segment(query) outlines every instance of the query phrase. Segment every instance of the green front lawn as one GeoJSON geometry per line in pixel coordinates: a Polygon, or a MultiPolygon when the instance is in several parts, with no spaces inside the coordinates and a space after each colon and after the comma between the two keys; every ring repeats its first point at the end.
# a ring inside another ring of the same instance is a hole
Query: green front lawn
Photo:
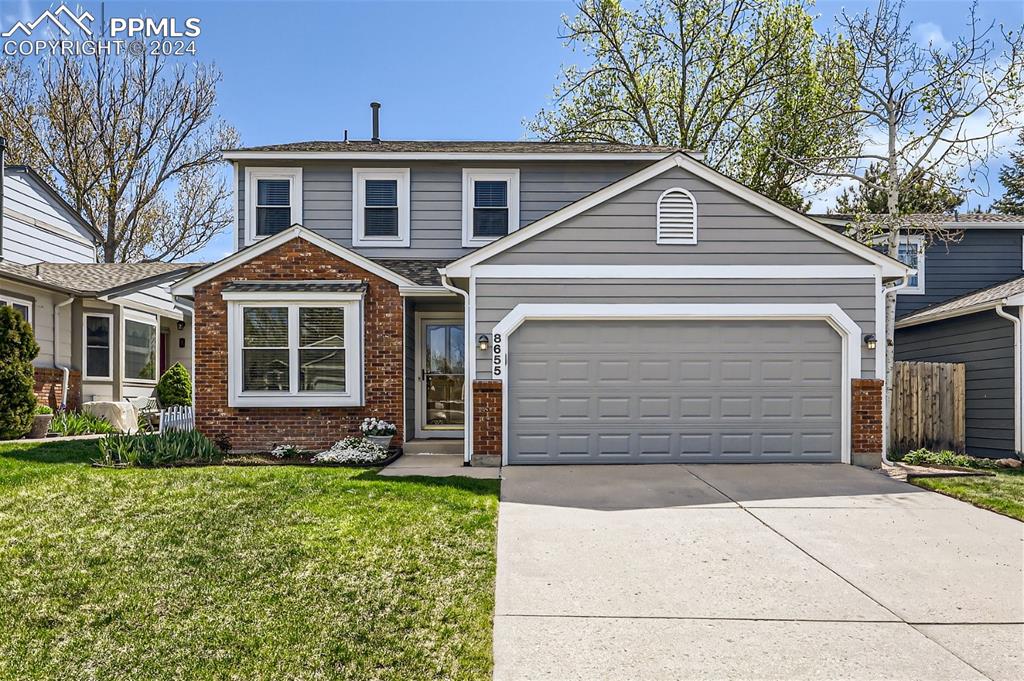
{"type": "Polygon", "coordinates": [[[93,441],[0,446],[0,678],[238,678],[440,679],[490,677],[498,482],[466,479],[379,478],[369,469],[291,467],[144,469],[97,469],[86,464],[98,456],[93,441]]]}
{"type": "Polygon", "coordinates": [[[992,471],[995,475],[990,477],[915,478],[910,481],[919,486],[947,494],[981,507],[997,511],[1018,519],[1024,521],[1024,471],[996,469],[992,471]]]}

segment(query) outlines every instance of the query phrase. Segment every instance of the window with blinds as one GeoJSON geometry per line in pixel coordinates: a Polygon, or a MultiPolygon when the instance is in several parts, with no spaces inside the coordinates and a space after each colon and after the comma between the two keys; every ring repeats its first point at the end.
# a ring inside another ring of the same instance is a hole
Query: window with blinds
{"type": "Polygon", "coordinates": [[[246,392],[271,392],[284,393],[307,392],[345,392],[346,386],[345,308],[331,307],[288,305],[244,307],[242,313],[242,390],[246,392]]]}
{"type": "Polygon", "coordinates": [[[508,192],[508,182],[503,180],[475,180],[474,185],[473,228],[473,236],[477,238],[482,237],[486,238],[503,236],[508,233],[509,219],[508,192]]]}
{"type": "Polygon", "coordinates": [[[258,179],[256,183],[257,187],[256,210],[256,236],[261,237],[276,234],[288,228],[291,223],[291,182],[287,179],[258,179]]]}
{"type": "Polygon", "coordinates": [[[368,237],[398,237],[399,229],[398,181],[393,179],[366,179],[364,193],[364,235],[368,237]]]}
{"type": "Polygon", "coordinates": [[[502,237],[518,229],[519,225],[519,169],[499,169],[463,168],[463,231],[462,246],[467,247],[476,247],[484,245],[502,237]]]}
{"type": "Polygon", "coordinates": [[[406,247],[410,245],[410,170],[403,168],[354,168],[353,173],[353,246],[406,247]]]}
{"type": "Polygon", "coordinates": [[[685,189],[678,187],[667,189],[659,198],[657,208],[657,235],[656,239],[658,244],[697,244],[697,215],[696,202],[692,194],[685,189]]]}

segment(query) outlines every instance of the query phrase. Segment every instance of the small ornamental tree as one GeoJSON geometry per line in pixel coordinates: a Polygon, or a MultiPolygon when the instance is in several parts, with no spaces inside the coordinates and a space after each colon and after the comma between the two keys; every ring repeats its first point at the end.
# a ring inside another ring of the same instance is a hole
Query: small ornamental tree
{"type": "Polygon", "coordinates": [[[191,396],[192,388],[190,376],[186,368],[179,362],[170,367],[161,377],[158,382],[156,388],[157,397],[162,407],[179,406],[187,406],[192,404],[191,396]]]}
{"type": "Polygon", "coordinates": [[[36,411],[37,401],[34,391],[34,372],[32,362],[39,353],[39,347],[35,340],[32,328],[20,314],[10,306],[0,306],[0,439],[10,439],[22,437],[30,431],[36,411]]]}

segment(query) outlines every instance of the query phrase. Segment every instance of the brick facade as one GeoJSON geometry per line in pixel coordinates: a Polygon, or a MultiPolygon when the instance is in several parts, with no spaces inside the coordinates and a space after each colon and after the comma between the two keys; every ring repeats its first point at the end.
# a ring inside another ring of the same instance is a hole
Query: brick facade
{"type": "Polygon", "coordinates": [[[495,380],[474,380],[472,386],[473,411],[472,458],[474,465],[499,465],[502,453],[502,382],[495,380]]]}
{"type": "Polygon", "coordinates": [[[852,451],[854,462],[863,465],[879,465],[883,448],[882,434],[883,411],[882,406],[884,381],[880,379],[852,379],[852,451]]]}
{"type": "Polygon", "coordinates": [[[278,444],[291,444],[306,449],[322,449],[347,436],[359,434],[358,425],[366,416],[375,416],[396,423],[398,430],[394,442],[402,443],[404,430],[403,387],[404,346],[403,327],[403,301],[396,285],[300,238],[295,238],[198,286],[195,290],[195,370],[197,428],[209,437],[229,444],[232,450],[242,452],[268,451],[278,444]],[[230,408],[227,403],[228,379],[227,305],[220,295],[225,283],[242,280],[360,280],[367,284],[363,310],[364,318],[363,356],[364,407],[262,407],[230,408]]]}
{"type": "MultiPolygon", "coordinates": [[[[38,403],[56,409],[61,405],[63,385],[63,370],[50,367],[34,367],[34,390],[38,403]]],[[[81,402],[81,375],[79,371],[69,370],[67,404],[68,409],[77,409],[81,402]]]]}

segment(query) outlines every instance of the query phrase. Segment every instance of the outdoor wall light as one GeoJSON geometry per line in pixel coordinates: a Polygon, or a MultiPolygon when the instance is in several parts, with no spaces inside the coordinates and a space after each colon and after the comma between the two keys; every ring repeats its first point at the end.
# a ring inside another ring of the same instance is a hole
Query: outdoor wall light
{"type": "Polygon", "coordinates": [[[864,340],[866,347],[870,350],[875,349],[877,344],[876,336],[873,334],[867,334],[864,336],[864,340]]]}
{"type": "Polygon", "coordinates": [[[477,340],[478,349],[483,352],[487,351],[489,347],[489,337],[485,334],[481,334],[477,340]]]}
{"type": "Polygon", "coordinates": [[[176,327],[178,331],[183,331],[186,325],[184,321],[183,321],[178,320],[176,324],[176,327]]]}

